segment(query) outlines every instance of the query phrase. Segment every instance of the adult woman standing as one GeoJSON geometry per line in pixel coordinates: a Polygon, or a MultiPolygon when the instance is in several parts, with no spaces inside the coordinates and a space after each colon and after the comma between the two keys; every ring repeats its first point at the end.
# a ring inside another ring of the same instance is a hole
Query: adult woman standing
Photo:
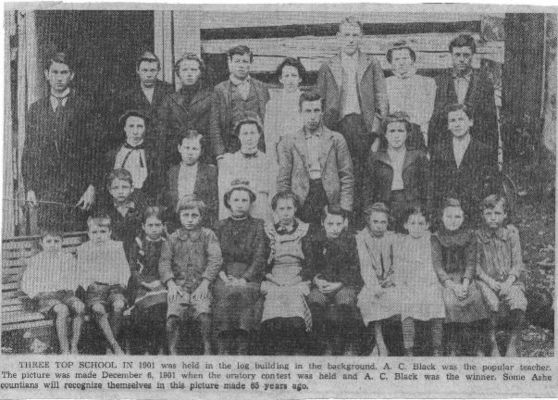
{"type": "Polygon", "coordinates": [[[296,133],[302,126],[299,109],[299,100],[301,92],[299,88],[300,83],[304,81],[305,77],[305,67],[296,59],[287,56],[278,67],[276,71],[279,82],[283,85],[281,89],[270,91],[270,99],[266,106],[266,110],[264,123],[265,131],[265,141],[266,151],[276,167],[278,162],[277,149],[277,145],[282,136],[296,133]]]}

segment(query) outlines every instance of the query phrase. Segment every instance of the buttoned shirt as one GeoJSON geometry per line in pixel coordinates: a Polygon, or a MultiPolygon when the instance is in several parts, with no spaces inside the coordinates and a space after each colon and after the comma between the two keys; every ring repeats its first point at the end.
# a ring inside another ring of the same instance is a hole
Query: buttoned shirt
{"type": "Polygon", "coordinates": [[[115,157],[114,169],[120,169],[122,168],[128,170],[132,176],[133,186],[137,189],[141,189],[147,177],[148,173],[145,152],[144,148],[130,148],[123,145],[115,157]]]}
{"type": "Polygon", "coordinates": [[[359,53],[355,52],[351,57],[342,52],[341,61],[346,81],[344,82],[347,84],[343,87],[344,93],[344,103],[342,106],[342,117],[351,114],[361,114],[361,111],[358,97],[357,84],[357,70],[359,53]]]}
{"type": "Polygon", "coordinates": [[[304,132],[307,147],[308,155],[308,170],[311,180],[321,179],[321,166],[319,160],[320,139],[322,134],[323,127],[320,127],[315,131],[311,133],[305,129],[304,132]]]}
{"type": "Polygon", "coordinates": [[[465,153],[469,145],[471,139],[470,134],[468,134],[462,139],[457,139],[453,138],[452,143],[453,151],[456,163],[456,166],[459,168],[463,159],[465,153]]]}
{"type": "Polygon", "coordinates": [[[59,96],[54,96],[51,92],[50,99],[50,103],[52,108],[55,113],[57,109],[60,104],[63,108],[66,104],[67,100],[70,93],[70,88],[68,88],[59,96]]]}
{"type": "Polygon", "coordinates": [[[192,195],[194,192],[195,185],[198,169],[198,162],[193,165],[188,165],[181,163],[178,174],[178,198],[181,199],[187,195],[192,195]]]}
{"type": "Polygon", "coordinates": [[[230,75],[230,79],[231,83],[235,86],[243,100],[247,100],[250,90],[250,79],[249,75],[246,79],[242,80],[241,80],[237,78],[232,75],[230,75]]]}
{"type": "Polygon", "coordinates": [[[388,149],[387,153],[390,159],[390,163],[392,167],[393,171],[393,175],[392,184],[391,190],[404,190],[404,185],[402,175],[403,165],[406,153],[406,151],[392,151],[388,149]]]}
{"type": "Polygon", "coordinates": [[[142,90],[149,103],[152,103],[153,99],[154,91],[154,87],[148,88],[142,87],[142,90]]]}
{"type": "Polygon", "coordinates": [[[454,72],[453,77],[454,85],[458,101],[459,104],[463,104],[465,100],[468,90],[472,74],[472,70],[463,75],[458,75],[454,72]]]}
{"type": "Polygon", "coordinates": [[[503,282],[511,275],[519,279],[523,268],[523,264],[519,234],[518,229],[511,225],[493,230],[482,228],[477,232],[479,257],[479,266],[485,274],[498,281],[503,282]]]}

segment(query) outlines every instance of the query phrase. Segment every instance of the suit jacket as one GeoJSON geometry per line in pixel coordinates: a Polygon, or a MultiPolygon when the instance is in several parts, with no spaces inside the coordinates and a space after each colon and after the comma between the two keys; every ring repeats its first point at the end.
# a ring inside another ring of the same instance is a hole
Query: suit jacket
{"type": "Polygon", "coordinates": [[[57,113],[53,111],[49,96],[40,99],[31,105],[26,118],[26,134],[22,156],[22,174],[26,190],[34,190],[39,200],[72,201],[77,201],[89,185],[95,183],[102,158],[99,151],[100,139],[100,132],[98,115],[89,101],[72,90],[62,110],[57,113]]]}
{"type": "MultiPolygon", "coordinates": [[[[215,157],[227,152],[231,153],[238,150],[239,146],[234,139],[232,130],[233,126],[232,105],[232,82],[228,80],[218,84],[214,89],[212,97],[212,101],[210,125],[210,137],[212,152],[215,157]]],[[[269,93],[265,84],[253,78],[250,78],[251,91],[253,89],[258,99],[259,106],[257,112],[262,121],[264,120],[266,105],[269,99],[269,93]]],[[[260,150],[265,151],[263,136],[260,141],[263,146],[260,150]]]]}
{"type": "MultiPolygon", "coordinates": [[[[498,134],[496,110],[493,85],[487,74],[477,70],[473,70],[464,103],[470,107],[473,113],[474,124],[471,130],[471,135],[478,140],[486,144],[494,153],[490,156],[495,158],[495,154],[498,144],[498,134]]],[[[458,101],[451,69],[445,71],[436,77],[437,90],[433,116],[430,123],[429,136],[429,148],[433,148],[442,141],[451,139],[451,134],[448,132],[446,106],[457,103],[458,101]]]]}
{"type": "MultiPolygon", "coordinates": [[[[159,154],[155,147],[147,142],[144,150],[145,154],[148,174],[141,190],[149,199],[158,202],[161,196],[162,188],[165,186],[162,184],[163,180],[161,163],[159,154]]],[[[121,145],[108,151],[105,155],[105,161],[103,171],[105,178],[108,173],[114,169],[116,157],[123,145],[121,145]]],[[[105,179],[99,181],[98,186],[100,187],[104,187],[106,183],[105,179]]]]}
{"type": "MultiPolygon", "coordinates": [[[[365,176],[365,183],[364,196],[365,202],[380,202],[389,203],[393,178],[393,169],[391,165],[387,151],[379,151],[370,154],[367,164],[367,173],[365,176]]],[[[419,202],[424,205],[428,205],[428,193],[429,171],[428,161],[425,154],[420,150],[407,150],[403,161],[402,176],[407,202],[419,202]]]]}
{"type": "MultiPolygon", "coordinates": [[[[353,166],[346,142],[342,135],[323,127],[321,138],[319,161],[322,169],[321,174],[322,183],[330,205],[339,205],[343,210],[352,211],[353,205],[354,183],[353,166]]],[[[300,129],[296,134],[283,137],[279,143],[278,151],[279,159],[279,170],[277,178],[277,191],[290,190],[296,194],[303,204],[309,192],[310,177],[307,163],[308,153],[304,130],[300,129]]]]}
{"type": "MultiPolygon", "coordinates": [[[[204,226],[212,228],[217,220],[218,207],[219,203],[218,197],[217,176],[217,170],[215,166],[203,163],[199,163],[196,179],[194,186],[194,194],[205,203],[207,210],[203,223],[204,226]]],[[[167,209],[167,220],[170,220],[175,230],[180,224],[176,212],[176,207],[179,200],[178,189],[178,178],[180,166],[179,164],[170,167],[167,173],[166,186],[163,203],[167,209]]]]}
{"type": "Polygon", "coordinates": [[[479,202],[490,194],[499,192],[500,182],[497,175],[497,169],[492,157],[493,153],[487,145],[471,137],[469,145],[465,152],[461,165],[457,167],[453,150],[452,141],[444,141],[434,148],[431,154],[431,180],[433,187],[433,204],[436,209],[440,208],[444,198],[449,196],[457,198],[462,202],[462,206],[468,217],[477,220],[480,214],[478,208],[479,202]]]}
{"type": "MultiPolygon", "coordinates": [[[[369,133],[380,133],[381,119],[388,114],[388,99],[384,74],[379,62],[371,56],[359,52],[359,59],[357,71],[357,89],[362,115],[369,133]]],[[[317,89],[324,99],[324,125],[333,130],[337,130],[337,123],[341,120],[342,96],[344,76],[340,54],[333,57],[322,65],[318,73],[317,89]]]]}
{"type": "Polygon", "coordinates": [[[210,161],[208,156],[210,152],[208,148],[208,144],[211,109],[211,101],[212,89],[208,88],[202,88],[193,95],[189,103],[181,91],[169,94],[164,99],[160,107],[157,112],[160,127],[159,131],[161,135],[162,149],[167,164],[172,165],[180,162],[180,157],[176,149],[180,135],[190,129],[197,130],[204,138],[202,153],[204,161],[210,161]]]}

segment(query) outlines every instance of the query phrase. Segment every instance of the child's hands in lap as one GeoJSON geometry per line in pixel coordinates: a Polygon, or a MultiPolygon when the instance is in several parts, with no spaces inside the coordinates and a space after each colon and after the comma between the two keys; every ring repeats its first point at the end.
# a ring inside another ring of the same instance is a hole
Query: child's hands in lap
{"type": "Polygon", "coordinates": [[[209,297],[209,281],[205,279],[203,279],[199,286],[198,286],[192,294],[192,298],[196,300],[203,300],[209,297]]]}
{"type": "Polygon", "coordinates": [[[183,293],[182,289],[178,286],[176,284],[173,280],[170,280],[167,284],[168,289],[168,293],[167,297],[169,302],[173,302],[177,301],[178,297],[182,297],[183,293]]]}
{"type": "Polygon", "coordinates": [[[342,284],[343,283],[337,282],[326,282],[325,286],[323,286],[321,292],[325,294],[329,294],[334,292],[341,288],[342,284]]]}

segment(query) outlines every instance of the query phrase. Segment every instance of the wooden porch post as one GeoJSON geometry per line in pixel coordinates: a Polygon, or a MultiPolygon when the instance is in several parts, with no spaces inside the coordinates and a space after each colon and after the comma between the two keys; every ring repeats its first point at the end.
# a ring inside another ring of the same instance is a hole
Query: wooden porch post
{"type": "MultiPolygon", "coordinates": [[[[173,11],[173,36],[175,61],[181,57],[185,52],[193,53],[199,56],[201,52],[200,23],[201,10],[195,9],[184,11],[173,11]]],[[[176,88],[179,88],[180,83],[177,80],[176,84],[176,88]]]]}
{"type": "Polygon", "coordinates": [[[154,13],[154,49],[155,53],[160,59],[162,64],[161,67],[160,78],[169,83],[173,83],[174,79],[173,68],[174,61],[173,44],[173,38],[172,34],[173,26],[173,11],[162,11],[156,10],[154,13]]]}

